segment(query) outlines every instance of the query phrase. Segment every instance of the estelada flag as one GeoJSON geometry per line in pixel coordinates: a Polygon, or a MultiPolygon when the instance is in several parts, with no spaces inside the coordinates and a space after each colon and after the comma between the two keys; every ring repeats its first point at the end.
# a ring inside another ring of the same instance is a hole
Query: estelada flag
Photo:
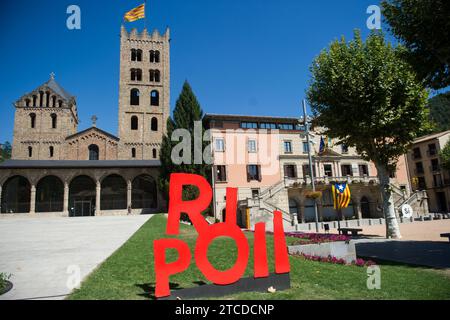
{"type": "Polygon", "coordinates": [[[129,22],[133,22],[137,20],[145,18],[145,3],[133,9],[125,14],[124,19],[125,21],[129,22]]]}
{"type": "Polygon", "coordinates": [[[336,183],[332,185],[332,189],[334,204],[334,209],[339,210],[348,208],[349,205],[351,200],[351,194],[350,189],[347,183],[336,183]]]}

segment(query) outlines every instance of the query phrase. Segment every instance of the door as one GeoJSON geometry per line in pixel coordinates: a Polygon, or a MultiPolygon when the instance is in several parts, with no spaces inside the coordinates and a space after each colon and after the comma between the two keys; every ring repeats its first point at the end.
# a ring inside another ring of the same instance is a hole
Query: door
{"type": "Polygon", "coordinates": [[[447,213],[448,211],[446,197],[444,192],[438,192],[436,193],[437,197],[438,210],[442,213],[447,213]]]}
{"type": "Polygon", "coordinates": [[[91,201],[81,200],[79,201],[75,201],[74,205],[74,209],[73,216],[76,217],[83,217],[92,216],[92,205],[91,201]]]}

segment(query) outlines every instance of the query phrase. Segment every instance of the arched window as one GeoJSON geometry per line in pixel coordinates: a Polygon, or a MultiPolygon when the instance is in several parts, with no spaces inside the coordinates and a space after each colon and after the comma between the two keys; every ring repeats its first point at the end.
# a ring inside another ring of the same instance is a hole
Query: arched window
{"type": "Polygon", "coordinates": [[[142,61],[142,50],[138,49],[132,49],[131,52],[131,61],[142,61]]]}
{"type": "Polygon", "coordinates": [[[94,180],[87,176],[78,176],[72,180],[69,186],[69,212],[71,217],[86,216],[91,216],[95,215],[96,195],[96,184],[94,180]]]}
{"type": "Polygon", "coordinates": [[[40,98],[39,106],[42,107],[43,107],[43,97],[44,93],[41,91],[39,92],[40,98]]]}
{"type": "Polygon", "coordinates": [[[52,122],[52,129],[56,129],[57,127],[57,115],[55,114],[51,114],[52,122]]]}
{"type": "Polygon", "coordinates": [[[140,209],[157,208],[157,191],[156,182],[154,178],[148,175],[141,175],[134,179],[132,183],[132,209],[140,209]]]}
{"type": "Polygon", "coordinates": [[[160,53],[161,52],[152,50],[151,52],[150,50],[150,62],[153,63],[159,63],[160,61],[160,53]]]}
{"type": "Polygon", "coordinates": [[[64,185],[62,181],[58,178],[54,176],[47,176],[39,181],[36,188],[36,212],[40,213],[47,212],[63,212],[64,190],[64,185]]]}
{"type": "Polygon", "coordinates": [[[46,107],[50,107],[50,93],[48,90],[46,93],[46,107]]]}
{"type": "Polygon", "coordinates": [[[31,113],[30,116],[30,118],[31,128],[35,129],[33,128],[35,128],[36,120],[36,115],[35,113],[31,113]]]}
{"type": "Polygon", "coordinates": [[[132,158],[136,158],[136,148],[132,148],[131,152],[132,156],[132,158]]]}
{"type": "Polygon", "coordinates": [[[49,157],[52,158],[54,157],[54,148],[55,147],[51,146],[49,148],[49,157]]]}
{"type": "Polygon", "coordinates": [[[31,185],[27,179],[21,176],[15,176],[8,179],[3,185],[1,196],[1,213],[27,213],[30,211],[31,191],[31,185]]]}
{"type": "Polygon", "coordinates": [[[103,180],[101,184],[101,198],[100,196],[101,203],[100,210],[120,210],[127,209],[127,184],[125,180],[121,176],[117,175],[110,175],[103,180]]]}
{"type": "Polygon", "coordinates": [[[133,106],[138,106],[140,103],[140,93],[138,89],[132,89],[130,95],[130,104],[133,106]]]}
{"type": "Polygon", "coordinates": [[[99,160],[99,148],[98,146],[93,144],[88,147],[89,153],[89,160],[91,161],[95,161],[99,160]]]}
{"type": "Polygon", "coordinates": [[[138,123],[139,121],[137,116],[132,116],[131,119],[131,130],[138,130],[138,123]]]}
{"type": "Polygon", "coordinates": [[[62,108],[63,104],[63,101],[61,100],[59,100],[58,103],[59,108],[62,108]]]}
{"type": "Polygon", "coordinates": [[[30,99],[26,99],[25,101],[26,107],[29,107],[30,105],[30,99]]]}
{"type": "Polygon", "coordinates": [[[161,80],[160,72],[159,70],[155,70],[155,82],[158,82],[158,84],[161,80]]]}
{"type": "Polygon", "coordinates": [[[33,107],[36,107],[37,100],[37,96],[35,95],[33,95],[33,107]]]}
{"type": "Polygon", "coordinates": [[[152,118],[151,123],[151,131],[158,131],[158,119],[156,118],[152,118]]]}
{"type": "Polygon", "coordinates": [[[159,106],[159,92],[157,90],[153,90],[152,92],[151,90],[151,106],[159,106]]]}
{"type": "Polygon", "coordinates": [[[131,80],[134,81],[142,81],[142,70],[140,69],[131,69],[131,80]]]}
{"type": "Polygon", "coordinates": [[[52,107],[55,108],[56,106],[56,96],[53,96],[52,99],[52,107]]]}
{"type": "Polygon", "coordinates": [[[152,154],[153,152],[152,156],[153,154],[153,159],[157,159],[157,150],[155,149],[153,149],[152,154]]]}
{"type": "Polygon", "coordinates": [[[28,148],[28,154],[29,158],[32,158],[33,156],[33,149],[30,145],[28,148]]]}

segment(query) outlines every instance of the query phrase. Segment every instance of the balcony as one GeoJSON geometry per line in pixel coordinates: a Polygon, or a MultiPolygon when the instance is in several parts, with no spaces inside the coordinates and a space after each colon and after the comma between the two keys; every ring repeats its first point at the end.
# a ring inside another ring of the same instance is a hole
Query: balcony
{"type": "MultiPolygon", "coordinates": [[[[378,177],[372,177],[366,176],[362,177],[356,176],[347,176],[343,177],[320,177],[314,178],[315,185],[330,185],[336,182],[346,182],[349,184],[355,184],[360,183],[366,185],[378,185],[379,181],[378,177]]],[[[307,176],[303,178],[285,178],[286,183],[286,187],[290,188],[311,185],[312,182],[311,177],[307,176]]]]}

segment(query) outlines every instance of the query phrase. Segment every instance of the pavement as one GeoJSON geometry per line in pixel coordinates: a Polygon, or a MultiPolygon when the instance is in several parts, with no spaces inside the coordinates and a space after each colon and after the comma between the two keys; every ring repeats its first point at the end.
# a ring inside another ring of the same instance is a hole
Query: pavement
{"type": "Polygon", "coordinates": [[[5,295],[0,296],[0,300],[62,300],[70,293],[77,279],[84,279],[98,266],[125,243],[143,224],[153,216],[147,215],[143,216],[103,217],[69,218],[14,218],[0,219],[0,271],[12,275],[11,280],[15,287],[5,295]]]}

